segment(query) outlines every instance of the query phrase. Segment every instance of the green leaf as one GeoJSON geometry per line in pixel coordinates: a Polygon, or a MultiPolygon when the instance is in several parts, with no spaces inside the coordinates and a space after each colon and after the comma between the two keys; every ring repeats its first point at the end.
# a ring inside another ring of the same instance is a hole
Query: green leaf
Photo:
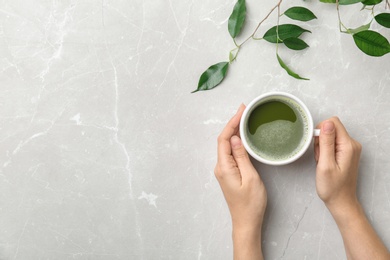
{"type": "MultiPolygon", "coordinates": [[[[281,42],[285,39],[295,37],[295,38],[299,37],[302,33],[306,32],[310,32],[310,31],[293,24],[282,24],[284,25],[279,25],[278,30],[279,41],[277,42],[281,42]]],[[[276,43],[277,41],[277,26],[275,26],[271,28],[264,34],[263,38],[267,41],[272,43],[276,43]]]]}
{"type": "Polygon", "coordinates": [[[198,83],[198,88],[194,91],[190,93],[193,93],[198,91],[209,90],[214,88],[219,84],[220,84],[226,75],[228,69],[229,63],[230,62],[220,62],[209,67],[201,76],[198,83]]]}
{"type": "Polygon", "coordinates": [[[369,6],[378,4],[382,2],[384,0],[364,0],[366,1],[362,1],[363,6],[364,5],[368,5],[369,6]]]}
{"type": "Polygon", "coordinates": [[[285,69],[288,74],[293,77],[297,79],[305,80],[309,80],[310,79],[304,78],[303,78],[296,73],[291,70],[283,61],[279,56],[277,53],[277,58],[280,65],[283,69],[285,69]]]}
{"type": "Polygon", "coordinates": [[[362,31],[353,35],[353,36],[355,43],[359,49],[368,55],[377,57],[382,56],[390,52],[390,45],[387,39],[379,33],[374,31],[366,30],[367,31],[362,31]]]}
{"type": "MultiPolygon", "coordinates": [[[[339,5],[349,5],[358,3],[364,1],[362,0],[340,0],[339,3],[339,5]]],[[[327,3],[335,3],[338,1],[334,0],[320,0],[320,2],[327,3]]]]}
{"type": "Polygon", "coordinates": [[[229,53],[229,60],[230,64],[234,59],[234,56],[231,50],[229,53]]]}
{"type": "Polygon", "coordinates": [[[390,13],[383,13],[379,14],[374,17],[378,24],[379,24],[385,27],[390,28],[390,13]]]}
{"type": "Polygon", "coordinates": [[[238,0],[234,7],[233,11],[229,18],[228,23],[228,30],[232,38],[235,38],[240,32],[245,21],[246,13],[246,7],[245,0],[238,0]]]}
{"type": "Polygon", "coordinates": [[[239,47],[238,47],[234,49],[232,49],[229,53],[229,62],[231,63],[235,60],[237,56],[239,51],[239,47]]]}
{"type": "Polygon", "coordinates": [[[307,21],[309,21],[313,19],[317,19],[317,18],[309,9],[302,7],[292,7],[287,10],[284,13],[286,16],[294,20],[307,21]]]}
{"type": "Polygon", "coordinates": [[[347,29],[347,31],[348,33],[353,34],[363,31],[368,30],[370,28],[371,22],[367,24],[354,29],[349,29],[351,28],[347,29]]]}
{"type": "Polygon", "coordinates": [[[289,48],[295,50],[302,50],[310,46],[308,45],[302,40],[301,39],[292,37],[293,38],[288,38],[283,40],[283,43],[289,48]]]}

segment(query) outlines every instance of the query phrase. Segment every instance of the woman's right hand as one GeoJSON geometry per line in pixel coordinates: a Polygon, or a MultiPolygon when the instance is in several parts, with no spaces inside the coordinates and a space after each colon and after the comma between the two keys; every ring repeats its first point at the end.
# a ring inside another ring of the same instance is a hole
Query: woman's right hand
{"type": "Polygon", "coordinates": [[[333,117],[320,123],[317,127],[321,129],[320,136],[315,141],[315,157],[317,162],[316,177],[316,186],[318,194],[332,213],[336,213],[344,210],[349,207],[359,206],[356,194],[358,172],[358,168],[362,147],[360,143],[350,137],[340,120],[336,117],[333,117]]]}

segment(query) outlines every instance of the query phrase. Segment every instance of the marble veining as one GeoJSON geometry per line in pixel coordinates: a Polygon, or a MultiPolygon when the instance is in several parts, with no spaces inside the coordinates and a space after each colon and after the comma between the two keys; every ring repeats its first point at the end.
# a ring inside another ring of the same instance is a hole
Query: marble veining
{"type": "MultiPolygon", "coordinates": [[[[288,76],[277,64],[273,45],[263,41],[251,41],[244,46],[222,85],[211,91],[191,94],[196,88],[200,74],[210,65],[228,59],[228,52],[235,47],[227,30],[227,21],[235,2],[226,0],[212,1],[174,0],[90,1],[20,1],[0,0],[0,259],[232,259],[231,224],[228,209],[213,172],[216,161],[216,137],[241,103],[247,103],[264,92],[276,90],[290,92],[303,100],[312,113],[315,124],[333,115],[340,117],[353,137],[363,144],[358,193],[368,217],[386,245],[390,247],[390,120],[390,86],[389,55],[379,58],[367,57],[357,49],[351,37],[339,32],[335,7],[315,1],[284,1],[282,9],[297,5],[309,7],[319,18],[303,25],[313,33],[302,36],[311,47],[299,53],[280,47],[279,54],[301,75],[308,77],[311,81],[298,81],[288,76]]],[[[316,194],[314,151],[310,149],[301,159],[287,166],[271,167],[254,162],[266,185],[269,199],[263,230],[263,246],[265,259],[346,259],[341,238],[333,219],[316,194]]],[[[248,10],[247,23],[238,41],[245,39],[276,2],[260,2],[247,0],[248,10]]],[[[343,22],[352,28],[370,20],[357,6],[340,8],[343,22]]],[[[258,31],[259,36],[276,23],[276,17],[272,14],[258,31]]],[[[372,25],[389,39],[390,31],[372,25]]],[[[386,11],[381,4],[376,11],[386,11]]]]}

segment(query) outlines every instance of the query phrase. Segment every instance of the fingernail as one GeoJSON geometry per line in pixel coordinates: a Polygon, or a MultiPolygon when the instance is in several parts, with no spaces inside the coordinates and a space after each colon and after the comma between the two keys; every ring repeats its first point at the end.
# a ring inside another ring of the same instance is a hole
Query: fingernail
{"type": "Polygon", "coordinates": [[[241,103],[236,113],[236,114],[241,110],[244,105],[245,104],[241,103]]]}
{"type": "Polygon", "coordinates": [[[322,130],[323,128],[323,132],[328,134],[333,133],[333,132],[335,128],[335,126],[333,122],[331,121],[325,121],[322,130]]]}
{"type": "Polygon", "coordinates": [[[233,149],[241,147],[242,143],[240,138],[237,136],[235,135],[231,137],[230,142],[231,140],[231,145],[233,149]]]}

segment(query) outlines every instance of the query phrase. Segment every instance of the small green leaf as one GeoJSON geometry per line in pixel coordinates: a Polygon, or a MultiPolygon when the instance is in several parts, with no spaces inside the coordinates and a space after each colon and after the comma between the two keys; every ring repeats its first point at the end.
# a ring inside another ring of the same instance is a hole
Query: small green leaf
{"type": "Polygon", "coordinates": [[[369,6],[378,4],[382,2],[384,0],[364,0],[366,1],[362,1],[362,4],[367,6],[367,5],[369,6]]]}
{"type": "Polygon", "coordinates": [[[232,51],[230,51],[229,54],[229,62],[231,63],[234,59],[234,57],[232,51]]]}
{"type": "Polygon", "coordinates": [[[368,30],[370,28],[371,22],[367,24],[354,29],[349,29],[351,28],[347,29],[347,31],[348,33],[353,34],[363,31],[368,30]]]}
{"type": "Polygon", "coordinates": [[[279,56],[277,53],[277,58],[280,65],[283,69],[285,69],[288,74],[293,77],[297,79],[305,80],[309,80],[310,79],[304,78],[303,78],[296,73],[291,70],[283,61],[279,56]]]}
{"type": "MultiPolygon", "coordinates": [[[[339,0],[339,5],[349,5],[358,3],[364,1],[362,0],[339,0]]],[[[334,0],[320,0],[320,2],[327,3],[335,3],[338,1],[334,0]]]]}
{"type": "Polygon", "coordinates": [[[293,38],[287,38],[283,40],[283,43],[289,48],[295,50],[302,50],[310,46],[308,45],[302,40],[301,39],[292,37],[293,38]]]}
{"type": "Polygon", "coordinates": [[[382,56],[390,52],[390,45],[387,39],[379,33],[374,31],[366,30],[367,31],[362,31],[353,35],[353,36],[355,43],[359,49],[368,55],[377,57],[382,56]]]}
{"type": "Polygon", "coordinates": [[[198,87],[195,91],[191,92],[192,93],[199,91],[208,90],[215,88],[218,84],[220,84],[226,75],[228,69],[229,63],[230,62],[220,62],[209,67],[201,76],[199,80],[198,87]]]}
{"type": "Polygon", "coordinates": [[[309,21],[313,19],[317,19],[317,18],[309,9],[302,7],[292,7],[287,10],[284,13],[286,16],[294,20],[307,21],[309,21]]]}
{"type": "Polygon", "coordinates": [[[293,37],[298,38],[302,33],[306,32],[310,32],[310,31],[293,24],[282,24],[284,25],[279,25],[278,30],[279,42],[277,39],[277,26],[275,26],[271,28],[264,34],[263,39],[264,39],[269,42],[274,43],[281,42],[285,39],[293,37]]]}
{"type": "Polygon", "coordinates": [[[390,13],[383,13],[379,14],[374,17],[378,24],[379,24],[387,28],[390,28],[390,13]]]}
{"type": "Polygon", "coordinates": [[[232,49],[229,53],[229,62],[231,63],[235,60],[237,56],[239,51],[239,47],[232,49]]]}
{"type": "Polygon", "coordinates": [[[235,38],[240,32],[245,21],[246,13],[246,7],[245,0],[238,0],[234,7],[233,11],[229,18],[228,23],[228,30],[232,38],[235,38]]]}

